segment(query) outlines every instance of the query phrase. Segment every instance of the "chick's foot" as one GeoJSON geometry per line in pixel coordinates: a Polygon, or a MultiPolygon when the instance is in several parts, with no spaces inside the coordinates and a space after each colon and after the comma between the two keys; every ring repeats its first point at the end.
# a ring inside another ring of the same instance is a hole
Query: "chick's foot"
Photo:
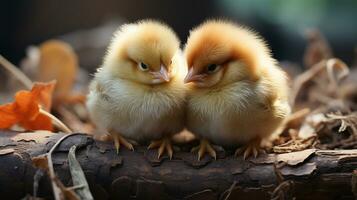
{"type": "Polygon", "coordinates": [[[148,147],[148,149],[158,148],[158,159],[162,156],[165,150],[166,150],[169,156],[170,160],[172,159],[173,154],[173,150],[171,142],[172,141],[168,138],[163,138],[163,139],[152,141],[148,147]]]}
{"type": "Polygon", "coordinates": [[[210,142],[205,139],[201,139],[203,140],[200,140],[200,145],[196,147],[192,148],[191,152],[199,151],[198,152],[198,160],[202,160],[200,159],[205,155],[203,154],[207,153],[211,156],[216,160],[216,152],[212,146],[211,146],[210,142]]]}
{"type": "Polygon", "coordinates": [[[251,156],[254,156],[255,159],[259,154],[264,152],[264,150],[262,150],[260,145],[261,141],[261,139],[256,139],[250,142],[246,145],[237,149],[235,152],[235,155],[236,157],[243,154],[243,159],[245,160],[251,156]]]}
{"type": "Polygon", "coordinates": [[[116,149],[117,155],[119,152],[120,146],[121,144],[127,148],[128,149],[134,151],[134,149],[133,145],[124,138],[124,137],[117,133],[111,133],[111,135],[114,141],[114,144],[116,149]]]}

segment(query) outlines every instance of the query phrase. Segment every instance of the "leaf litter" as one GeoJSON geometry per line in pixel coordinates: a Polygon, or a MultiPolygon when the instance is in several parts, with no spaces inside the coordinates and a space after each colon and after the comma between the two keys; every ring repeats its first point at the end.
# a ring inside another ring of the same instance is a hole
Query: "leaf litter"
{"type": "Polygon", "coordinates": [[[333,57],[332,50],[323,35],[316,30],[312,31],[309,36],[308,45],[305,52],[304,61],[306,71],[292,78],[292,91],[290,97],[290,103],[293,109],[293,113],[288,117],[280,131],[280,136],[274,138],[270,147],[270,152],[281,153],[299,151],[310,148],[325,149],[350,149],[357,148],[357,139],[356,135],[357,125],[357,72],[356,65],[350,68],[342,60],[333,57]]]}

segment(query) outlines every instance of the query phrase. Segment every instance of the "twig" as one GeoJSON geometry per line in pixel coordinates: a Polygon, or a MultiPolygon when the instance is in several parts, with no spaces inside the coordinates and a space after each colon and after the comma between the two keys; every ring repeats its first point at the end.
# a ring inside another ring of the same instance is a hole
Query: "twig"
{"type": "Polygon", "coordinates": [[[56,178],[53,166],[52,158],[52,154],[55,149],[59,146],[61,142],[65,140],[67,138],[74,135],[85,135],[83,134],[77,133],[73,133],[64,136],[57,141],[50,150],[47,154],[48,166],[49,174],[52,181],[51,181],[53,189],[53,193],[54,193],[55,200],[62,200],[63,194],[61,196],[61,191],[59,187],[57,186],[55,182],[56,178]]]}
{"type": "MultiPolygon", "coordinates": [[[[224,200],[228,200],[232,192],[235,188],[237,184],[237,181],[234,181],[227,191],[226,190],[227,194],[225,197],[223,196],[221,196],[225,198],[224,199],[224,200]]],[[[219,198],[221,199],[223,198],[219,198]]]]}
{"type": "Polygon", "coordinates": [[[41,108],[40,109],[40,113],[45,115],[50,118],[51,118],[53,124],[55,125],[59,128],[66,133],[72,133],[73,131],[71,130],[62,122],[56,117],[50,113],[46,111],[41,108]]]}
{"type": "Polygon", "coordinates": [[[293,184],[293,182],[288,180],[284,180],[284,178],[279,169],[278,168],[276,163],[274,163],[274,170],[277,180],[277,181],[279,184],[274,190],[271,195],[271,200],[286,199],[286,195],[293,184]]]}
{"type": "Polygon", "coordinates": [[[271,200],[284,199],[285,199],[285,193],[287,193],[287,191],[291,185],[292,184],[291,181],[285,181],[281,183],[274,189],[274,190],[271,196],[271,200]]]}
{"type": "Polygon", "coordinates": [[[298,119],[303,118],[310,113],[311,113],[311,110],[308,108],[304,108],[302,109],[297,111],[288,116],[286,122],[287,120],[287,123],[291,121],[297,120],[298,119]]]}
{"type": "Polygon", "coordinates": [[[32,88],[33,82],[20,70],[14,65],[6,59],[0,54],[0,64],[13,75],[14,75],[14,77],[18,79],[26,88],[30,90],[32,88]]]}
{"type": "Polygon", "coordinates": [[[285,119],[283,123],[284,123],[284,128],[285,130],[286,126],[291,127],[291,123],[292,124],[296,123],[301,124],[301,122],[305,119],[307,115],[311,113],[311,110],[309,108],[306,108],[299,110],[291,114],[285,119]]]}
{"type": "Polygon", "coordinates": [[[76,132],[91,132],[93,131],[89,125],[81,121],[78,116],[68,110],[67,108],[61,105],[56,107],[55,108],[57,112],[61,117],[62,121],[67,124],[70,129],[76,132]]]}

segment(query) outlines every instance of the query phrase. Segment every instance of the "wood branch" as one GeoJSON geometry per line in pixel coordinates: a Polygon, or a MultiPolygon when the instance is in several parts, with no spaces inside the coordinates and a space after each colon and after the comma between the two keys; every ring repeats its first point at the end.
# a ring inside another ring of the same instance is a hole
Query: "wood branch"
{"type": "MultiPolygon", "coordinates": [[[[196,155],[190,153],[187,146],[176,147],[173,159],[169,160],[166,156],[158,161],[156,151],[146,150],[146,146],[137,146],[134,153],[122,147],[118,156],[112,144],[93,140],[89,135],[77,134],[68,137],[57,147],[52,156],[55,171],[60,180],[68,187],[72,184],[67,157],[70,146],[77,145],[76,156],[84,171],[92,193],[95,199],[216,199],[289,199],[295,197],[299,199],[354,199],[352,188],[356,188],[357,184],[353,171],[357,168],[357,150],[319,150],[311,149],[293,153],[264,155],[245,161],[240,157],[235,159],[230,152],[218,151],[218,157],[216,161],[212,160],[207,156],[198,163],[196,155]]],[[[42,175],[31,163],[31,158],[46,153],[64,134],[38,133],[19,133],[0,131],[0,193],[2,199],[19,199],[28,194],[32,195],[35,187],[37,196],[48,199],[53,199],[51,184],[47,175],[42,175]]]]}

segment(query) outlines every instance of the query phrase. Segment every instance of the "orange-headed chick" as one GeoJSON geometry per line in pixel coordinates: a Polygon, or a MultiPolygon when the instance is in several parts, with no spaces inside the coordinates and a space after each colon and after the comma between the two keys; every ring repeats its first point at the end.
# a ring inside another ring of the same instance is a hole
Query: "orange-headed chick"
{"type": "Polygon", "coordinates": [[[237,149],[236,154],[243,154],[245,159],[251,155],[258,156],[261,141],[275,131],[290,111],[287,94],[288,86],[285,74],[277,65],[277,63],[272,57],[269,49],[261,37],[248,29],[226,21],[212,20],[204,23],[191,31],[184,52],[188,68],[188,72],[184,81],[191,84],[188,94],[187,120],[186,124],[188,129],[201,139],[200,145],[197,147],[199,160],[207,151],[211,156],[216,157],[216,153],[209,142],[224,146],[241,146],[237,149]]]}
{"type": "Polygon", "coordinates": [[[57,82],[55,90],[55,96],[59,101],[67,96],[70,96],[71,91],[73,87],[78,69],[78,59],[74,51],[70,45],[66,43],[59,40],[50,40],[41,44],[39,48],[40,52],[40,57],[38,69],[37,80],[42,81],[47,81],[56,80],[57,82]]]}
{"type": "Polygon", "coordinates": [[[128,148],[133,150],[133,146],[125,138],[141,142],[153,141],[148,148],[159,148],[159,158],[166,149],[171,159],[173,151],[169,137],[183,130],[184,124],[185,98],[185,89],[183,81],[185,73],[183,70],[187,70],[179,47],[180,43],[175,33],[168,26],[156,21],[147,20],[121,26],[115,34],[101,67],[95,75],[90,87],[90,93],[88,96],[87,106],[90,112],[92,119],[101,130],[105,130],[113,136],[117,152],[121,143],[128,148]]]}

